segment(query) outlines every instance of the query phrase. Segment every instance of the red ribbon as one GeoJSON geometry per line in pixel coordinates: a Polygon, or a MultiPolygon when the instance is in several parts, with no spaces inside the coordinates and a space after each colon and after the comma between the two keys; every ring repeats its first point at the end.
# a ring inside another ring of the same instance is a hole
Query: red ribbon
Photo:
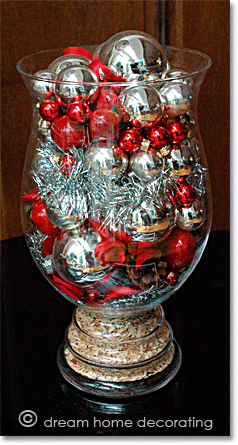
{"type": "Polygon", "coordinates": [[[92,60],[92,54],[86,49],[81,47],[75,46],[71,46],[73,47],[68,47],[64,49],[63,53],[64,55],[68,55],[73,54],[80,55],[89,59],[92,60]]]}
{"type": "Polygon", "coordinates": [[[117,76],[103,63],[98,59],[94,59],[91,63],[86,66],[91,69],[94,72],[98,78],[98,80],[102,80],[100,70],[102,71],[106,78],[105,82],[106,81],[120,82],[124,82],[127,80],[120,76],[117,76]]]}

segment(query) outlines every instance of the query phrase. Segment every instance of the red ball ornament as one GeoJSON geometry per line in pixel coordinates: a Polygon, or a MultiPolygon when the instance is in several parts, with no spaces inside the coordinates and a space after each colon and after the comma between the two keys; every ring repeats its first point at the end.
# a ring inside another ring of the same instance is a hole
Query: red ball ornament
{"type": "MultiPolygon", "coordinates": [[[[73,96],[70,102],[71,104],[74,103],[81,103],[88,99],[88,96],[87,95],[82,97],[83,96],[78,95],[74,95],[76,96],[73,96]]],[[[67,103],[66,107],[68,105],[67,103]]]]}
{"type": "Polygon", "coordinates": [[[176,228],[164,241],[162,244],[162,254],[169,267],[175,270],[179,270],[189,266],[193,259],[197,249],[197,244],[195,239],[193,235],[180,229],[176,228]]]}
{"type": "Polygon", "coordinates": [[[90,115],[91,111],[89,107],[86,103],[81,101],[82,102],[75,102],[71,104],[67,107],[67,109],[66,113],[72,121],[78,124],[82,124],[86,122],[88,119],[90,115]]]}
{"type": "Polygon", "coordinates": [[[151,121],[146,123],[144,126],[144,130],[146,135],[147,135],[149,131],[153,128],[158,127],[166,127],[168,119],[166,116],[164,116],[158,115],[155,121],[151,121]]]}
{"type": "Polygon", "coordinates": [[[71,146],[75,146],[77,148],[83,147],[89,143],[89,138],[87,128],[83,126],[78,127],[67,115],[56,118],[51,127],[51,136],[53,140],[62,150],[67,151],[71,146]]]}
{"type": "Polygon", "coordinates": [[[132,128],[133,128],[137,130],[141,130],[142,129],[142,125],[141,122],[137,121],[139,120],[134,119],[132,120],[128,123],[132,128]]]}
{"type": "Polygon", "coordinates": [[[179,122],[175,121],[177,122],[172,122],[168,124],[167,125],[167,129],[169,133],[168,143],[176,144],[184,140],[187,135],[188,132],[186,126],[181,122],[179,122]]]}
{"type": "Polygon", "coordinates": [[[43,234],[53,236],[55,237],[60,232],[60,228],[56,227],[49,219],[46,210],[45,202],[41,200],[35,202],[32,207],[31,210],[30,217],[32,221],[43,234]]]}
{"type": "Polygon", "coordinates": [[[119,140],[119,144],[122,150],[128,152],[133,152],[139,149],[142,141],[143,141],[143,137],[139,130],[132,128],[133,129],[128,129],[124,130],[120,133],[119,140]]]}
{"type": "Polygon", "coordinates": [[[40,105],[39,112],[40,116],[45,120],[51,122],[58,117],[59,117],[60,113],[60,108],[59,103],[53,100],[46,100],[40,105]]]}
{"type": "Polygon", "coordinates": [[[190,207],[193,201],[195,200],[196,196],[196,191],[193,185],[189,183],[182,182],[182,183],[178,185],[178,190],[176,190],[175,195],[175,199],[177,203],[183,207],[190,207]]]}
{"type": "Polygon", "coordinates": [[[120,125],[120,117],[115,111],[106,109],[101,109],[93,111],[90,117],[89,128],[91,136],[94,140],[114,140],[118,138],[120,125]]]}
{"type": "Polygon", "coordinates": [[[147,135],[147,139],[149,139],[151,144],[151,147],[157,150],[158,150],[167,145],[169,136],[168,132],[166,128],[162,126],[155,126],[150,129],[147,135]]]}

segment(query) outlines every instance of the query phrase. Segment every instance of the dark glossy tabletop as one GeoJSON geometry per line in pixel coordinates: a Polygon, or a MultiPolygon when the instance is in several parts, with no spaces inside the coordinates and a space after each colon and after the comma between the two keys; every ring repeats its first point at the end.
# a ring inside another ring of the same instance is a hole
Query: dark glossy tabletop
{"type": "Polygon", "coordinates": [[[177,294],[163,303],[166,318],[171,325],[176,339],[180,345],[183,354],[182,365],[177,375],[167,386],[147,396],[115,402],[91,397],[78,391],[64,380],[57,367],[56,358],[58,348],[64,337],[65,329],[70,321],[74,306],[54,290],[41,274],[30,255],[23,236],[1,242],[2,268],[2,410],[2,436],[83,436],[108,435],[113,436],[228,436],[230,424],[229,414],[230,354],[229,257],[229,232],[213,232],[210,237],[202,258],[193,273],[177,294]],[[20,419],[26,419],[29,425],[35,413],[38,421],[31,427],[20,425],[19,415],[26,410],[34,411],[26,417],[22,414],[20,419]]]}

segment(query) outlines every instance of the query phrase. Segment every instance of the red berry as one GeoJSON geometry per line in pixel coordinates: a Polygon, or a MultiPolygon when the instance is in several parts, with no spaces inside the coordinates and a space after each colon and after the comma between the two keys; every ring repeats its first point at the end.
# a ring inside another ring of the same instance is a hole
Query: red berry
{"type": "Polygon", "coordinates": [[[60,108],[59,103],[53,100],[46,100],[40,105],[39,112],[40,116],[45,120],[50,122],[59,117],[60,112],[60,108]]]}
{"type": "Polygon", "coordinates": [[[194,237],[191,233],[176,228],[164,241],[162,244],[163,257],[168,264],[168,266],[175,270],[184,269],[182,268],[188,267],[191,263],[193,259],[197,249],[197,245],[196,241],[194,237]]]}
{"type": "Polygon", "coordinates": [[[84,146],[88,144],[89,140],[87,129],[83,126],[79,127],[71,121],[67,115],[56,118],[51,127],[51,136],[54,142],[62,149],[66,152],[72,146],[79,148],[84,146]]]}
{"type": "Polygon", "coordinates": [[[36,202],[35,202],[32,207],[30,217],[32,221],[43,234],[53,236],[55,237],[60,230],[60,229],[53,224],[49,219],[46,210],[45,202],[41,200],[40,200],[36,202]]]}

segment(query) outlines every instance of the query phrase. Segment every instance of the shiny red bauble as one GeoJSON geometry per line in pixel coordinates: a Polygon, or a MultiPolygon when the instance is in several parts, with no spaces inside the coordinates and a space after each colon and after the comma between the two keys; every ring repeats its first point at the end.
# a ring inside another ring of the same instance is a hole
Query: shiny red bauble
{"type": "Polygon", "coordinates": [[[137,130],[141,130],[142,128],[142,126],[141,121],[140,123],[137,119],[133,119],[129,121],[128,124],[129,124],[131,128],[133,128],[137,130]]]}
{"type": "Polygon", "coordinates": [[[67,151],[70,147],[75,146],[76,148],[80,148],[88,144],[89,140],[87,128],[83,126],[77,126],[74,122],[73,124],[72,120],[66,115],[56,118],[51,126],[51,136],[53,140],[62,150],[67,151]]]}
{"type": "Polygon", "coordinates": [[[60,229],[53,224],[49,219],[47,214],[45,202],[41,200],[39,200],[33,204],[32,209],[31,207],[30,217],[33,223],[35,224],[42,234],[53,236],[57,236],[57,235],[60,231],[60,229]]]}
{"type": "Polygon", "coordinates": [[[143,137],[139,130],[138,131],[136,128],[126,129],[121,132],[119,138],[119,144],[122,150],[126,152],[133,152],[139,149],[142,141],[143,141],[143,137]]]}
{"type": "Polygon", "coordinates": [[[49,122],[51,122],[58,117],[59,117],[60,113],[60,108],[59,103],[53,100],[47,100],[42,103],[41,104],[39,108],[39,113],[41,117],[45,120],[49,122]]]}
{"type": "Polygon", "coordinates": [[[167,145],[168,141],[169,134],[167,129],[163,126],[156,126],[154,127],[153,127],[149,130],[147,135],[147,139],[150,140],[151,146],[153,148],[157,150],[158,150],[167,145]]]}
{"type": "Polygon", "coordinates": [[[85,102],[79,101],[77,102],[71,103],[67,108],[66,114],[67,114],[70,119],[74,122],[78,124],[82,124],[86,122],[89,118],[91,111],[88,105],[85,102]]]}
{"type": "Polygon", "coordinates": [[[174,144],[176,144],[184,140],[187,135],[188,132],[186,126],[181,122],[176,122],[178,121],[167,124],[167,128],[169,135],[168,142],[174,144]]]}
{"type": "Polygon", "coordinates": [[[190,206],[195,199],[196,197],[196,191],[193,185],[189,183],[182,182],[182,183],[178,185],[177,189],[175,192],[174,196],[177,203],[183,207],[190,207],[190,206]]]}
{"type": "Polygon", "coordinates": [[[179,270],[189,266],[191,264],[197,249],[197,244],[195,239],[193,235],[180,229],[176,228],[162,243],[162,254],[169,267],[175,270],[179,270]]]}
{"type": "Polygon", "coordinates": [[[120,116],[115,111],[106,109],[101,109],[93,111],[90,117],[89,128],[91,137],[95,140],[114,140],[118,138],[120,126],[120,116]]]}

